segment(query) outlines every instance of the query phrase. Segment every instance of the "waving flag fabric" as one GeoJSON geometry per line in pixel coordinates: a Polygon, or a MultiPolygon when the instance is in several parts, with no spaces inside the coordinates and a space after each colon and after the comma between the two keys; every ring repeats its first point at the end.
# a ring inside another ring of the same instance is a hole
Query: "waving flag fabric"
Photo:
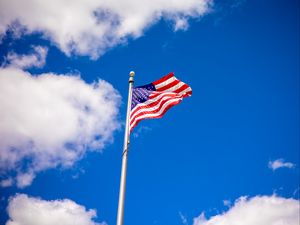
{"type": "Polygon", "coordinates": [[[130,118],[130,132],[142,119],[157,118],[161,118],[166,112],[169,109],[173,106],[179,104],[185,96],[186,97],[191,96],[192,92],[191,87],[179,80],[174,76],[174,73],[171,73],[158,80],[146,85],[137,87],[134,88],[132,94],[132,100],[130,118]]]}

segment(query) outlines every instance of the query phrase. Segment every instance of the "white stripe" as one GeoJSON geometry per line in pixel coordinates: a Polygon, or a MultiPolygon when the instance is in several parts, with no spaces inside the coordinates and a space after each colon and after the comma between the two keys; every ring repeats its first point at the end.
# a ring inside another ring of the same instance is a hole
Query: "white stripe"
{"type": "Polygon", "coordinates": [[[191,91],[193,90],[189,87],[185,89],[179,93],[177,94],[182,95],[185,93],[189,91],[191,91]]]}
{"type": "Polygon", "coordinates": [[[134,114],[130,114],[131,119],[132,118],[138,114],[142,113],[140,112],[152,111],[160,107],[161,102],[168,99],[176,99],[174,98],[179,99],[183,97],[179,96],[175,96],[177,97],[171,96],[163,96],[162,98],[158,100],[156,105],[152,107],[147,107],[147,105],[152,104],[150,103],[154,103],[153,102],[149,100],[141,104],[138,104],[137,107],[141,107],[142,108],[134,112],[134,114]]]}
{"type": "MultiPolygon", "coordinates": [[[[134,114],[130,115],[130,118],[134,118],[136,116],[142,113],[148,113],[156,110],[160,108],[161,106],[162,108],[161,103],[164,100],[170,101],[169,100],[173,99],[177,99],[178,100],[183,98],[181,97],[176,97],[178,98],[171,97],[167,97],[163,99],[158,103],[158,104],[152,107],[144,107],[135,112],[134,114]]],[[[165,101],[164,105],[166,103],[165,101]]]]}
{"type": "Polygon", "coordinates": [[[161,92],[174,92],[178,89],[184,85],[186,84],[182,82],[179,82],[179,83],[161,92]]]}
{"type": "Polygon", "coordinates": [[[164,104],[161,108],[159,112],[155,113],[150,113],[142,115],[134,119],[134,121],[130,121],[130,129],[139,121],[146,118],[151,118],[160,116],[164,111],[166,107],[170,105],[171,103],[176,102],[180,99],[171,99],[165,103],[164,104]]]}
{"type": "Polygon", "coordinates": [[[175,97],[180,97],[179,94],[175,93],[172,93],[158,92],[155,91],[151,93],[149,97],[151,97],[151,95],[155,95],[158,94],[157,96],[146,101],[147,102],[149,102],[146,104],[151,104],[149,103],[154,102],[165,96],[170,95],[170,94],[174,96],[175,97]]]}
{"type": "MultiPolygon", "coordinates": [[[[132,110],[131,108],[131,113],[136,107],[141,106],[147,105],[157,101],[159,101],[159,99],[167,95],[173,94],[171,95],[174,95],[170,97],[182,97],[179,94],[175,93],[169,93],[159,92],[153,91],[155,92],[151,92],[155,94],[159,93],[159,95],[157,95],[157,96],[146,101],[142,103],[138,103],[132,110]]],[[[151,96],[153,94],[150,94],[150,98],[151,96]]]]}
{"type": "Polygon", "coordinates": [[[177,77],[172,76],[174,77],[172,77],[165,81],[156,85],[155,86],[156,89],[158,89],[165,86],[170,83],[178,79],[175,78],[177,77]]]}
{"type": "Polygon", "coordinates": [[[160,116],[164,111],[167,106],[174,102],[176,102],[180,99],[177,98],[175,99],[171,99],[165,103],[164,104],[160,109],[159,112],[155,113],[150,113],[142,115],[134,119],[134,121],[130,121],[130,129],[135,125],[137,121],[145,118],[154,117],[160,116]]]}

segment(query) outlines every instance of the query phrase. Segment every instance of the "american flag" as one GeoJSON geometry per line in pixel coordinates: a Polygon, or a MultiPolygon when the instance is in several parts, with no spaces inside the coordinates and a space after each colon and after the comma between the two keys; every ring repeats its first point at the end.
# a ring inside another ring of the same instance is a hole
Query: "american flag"
{"type": "Polygon", "coordinates": [[[149,84],[133,88],[132,97],[131,111],[130,116],[130,132],[142,119],[157,118],[161,118],[166,112],[169,109],[173,106],[179,104],[185,96],[186,97],[191,96],[192,92],[191,87],[176,78],[172,72],[160,79],[149,84]]]}

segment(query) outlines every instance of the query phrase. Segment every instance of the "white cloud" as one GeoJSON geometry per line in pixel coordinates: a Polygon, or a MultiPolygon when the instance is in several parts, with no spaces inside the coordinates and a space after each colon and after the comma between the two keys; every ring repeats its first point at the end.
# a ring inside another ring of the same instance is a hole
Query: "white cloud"
{"type": "Polygon", "coordinates": [[[175,18],[174,29],[175,31],[184,30],[184,31],[188,29],[188,23],[187,18],[177,18],[176,20],[175,18]]]}
{"type": "Polygon", "coordinates": [[[73,53],[81,55],[88,55],[95,59],[104,53],[108,49],[126,41],[130,38],[136,38],[142,35],[145,29],[162,19],[167,20],[174,24],[174,30],[187,29],[189,18],[199,18],[209,11],[212,4],[212,0],[154,0],[150,1],[130,0],[84,0],[86,1],[76,0],[71,1],[65,0],[55,0],[49,1],[29,0],[25,1],[13,0],[8,1],[0,1],[0,35],[4,36],[6,31],[10,28],[18,36],[27,33],[39,32],[43,34],[43,37],[50,40],[64,52],[68,55],[73,53]]]}
{"type": "Polygon", "coordinates": [[[283,159],[276,159],[278,160],[270,161],[268,163],[268,167],[274,171],[280,168],[293,168],[296,166],[293,163],[289,162],[285,162],[285,160],[283,159]]]}
{"type": "MultiPolygon", "coordinates": [[[[108,83],[101,80],[92,84],[87,84],[78,76],[57,75],[51,73],[35,76],[16,68],[0,68],[0,174],[3,180],[9,180],[12,175],[18,187],[23,187],[28,186],[34,178],[37,172],[51,168],[59,167],[64,168],[70,167],[78,160],[89,150],[102,150],[106,143],[111,142],[113,133],[119,126],[119,122],[117,118],[120,97],[116,90],[108,83]]],[[[2,181],[2,186],[6,186],[11,183],[2,181]]]]}
{"type": "Polygon", "coordinates": [[[24,69],[32,67],[36,67],[40,68],[44,66],[46,61],[46,57],[48,52],[48,48],[40,46],[33,46],[33,53],[26,55],[19,55],[13,52],[8,53],[7,57],[6,58],[6,64],[14,67],[24,69]]]}
{"type": "Polygon", "coordinates": [[[229,200],[223,200],[224,207],[225,206],[230,207],[231,205],[231,201],[229,200]]]}
{"type": "Polygon", "coordinates": [[[29,168],[31,169],[27,169],[25,173],[19,172],[18,173],[16,177],[16,185],[21,188],[23,188],[30,185],[34,179],[35,178],[35,174],[33,170],[33,169],[29,168]]]}
{"type": "Polygon", "coordinates": [[[299,225],[299,201],[294,199],[289,199],[276,196],[272,196],[257,196],[252,198],[242,197],[238,199],[232,207],[226,212],[222,214],[217,215],[207,219],[203,213],[198,217],[194,219],[193,225],[259,225],[299,225]]]}
{"type": "Polygon", "coordinates": [[[3,187],[8,187],[13,185],[13,179],[10,177],[6,179],[0,181],[0,186],[3,187]]]}
{"type": "Polygon", "coordinates": [[[93,220],[96,216],[96,211],[92,209],[88,210],[83,206],[78,204],[73,201],[68,199],[49,201],[44,200],[37,198],[30,197],[24,194],[18,194],[12,198],[10,198],[9,203],[7,210],[8,210],[9,219],[6,223],[6,225],[51,225],[55,224],[66,225],[106,225],[106,223],[98,223],[93,220]]]}

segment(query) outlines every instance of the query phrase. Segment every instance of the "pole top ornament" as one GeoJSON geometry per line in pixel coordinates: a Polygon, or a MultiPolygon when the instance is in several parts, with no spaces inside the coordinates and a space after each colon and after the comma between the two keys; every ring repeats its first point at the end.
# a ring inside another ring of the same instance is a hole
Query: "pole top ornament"
{"type": "Polygon", "coordinates": [[[135,73],[134,71],[130,71],[130,74],[129,72],[130,77],[132,77],[136,74],[135,73]]]}

